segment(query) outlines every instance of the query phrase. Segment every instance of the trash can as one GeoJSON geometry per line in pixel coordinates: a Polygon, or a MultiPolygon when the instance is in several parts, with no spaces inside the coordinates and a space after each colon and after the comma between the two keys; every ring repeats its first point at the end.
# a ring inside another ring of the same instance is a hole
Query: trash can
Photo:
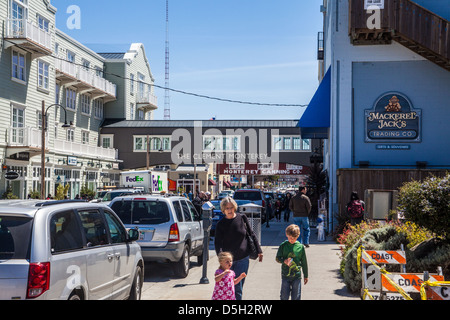
{"type": "Polygon", "coordinates": [[[258,205],[251,203],[247,204],[241,205],[239,207],[239,212],[246,215],[249,221],[251,227],[258,240],[259,243],[261,243],[261,217],[262,207],[258,205]]]}

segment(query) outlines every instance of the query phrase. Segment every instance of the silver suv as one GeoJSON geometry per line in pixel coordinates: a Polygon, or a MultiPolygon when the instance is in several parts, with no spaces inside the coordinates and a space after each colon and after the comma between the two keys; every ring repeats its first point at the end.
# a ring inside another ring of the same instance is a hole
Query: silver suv
{"type": "Polygon", "coordinates": [[[188,276],[190,263],[190,256],[197,256],[198,265],[203,263],[203,240],[204,236],[202,219],[200,214],[196,210],[193,204],[187,198],[176,196],[171,197],[155,195],[129,195],[120,197],[114,198],[109,205],[117,214],[127,228],[135,228],[139,231],[140,235],[138,243],[140,244],[143,256],[146,261],[169,262],[173,263],[173,269],[176,275],[183,278],[188,276]]]}
{"type": "Polygon", "coordinates": [[[76,201],[63,201],[17,200],[15,201],[0,201],[0,300],[34,299],[79,300],[118,299],[140,299],[144,273],[144,263],[137,240],[139,235],[135,230],[127,230],[114,212],[105,205],[76,201]]]}

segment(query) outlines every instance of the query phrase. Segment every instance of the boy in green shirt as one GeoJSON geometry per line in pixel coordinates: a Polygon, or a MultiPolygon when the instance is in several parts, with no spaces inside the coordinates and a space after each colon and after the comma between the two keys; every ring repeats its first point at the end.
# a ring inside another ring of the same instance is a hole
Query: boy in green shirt
{"type": "Polygon", "coordinates": [[[288,240],[283,242],[279,248],[276,257],[276,261],[282,264],[282,283],[280,295],[281,300],[288,300],[290,295],[292,300],[301,300],[301,273],[303,269],[304,281],[305,286],[308,281],[308,269],[305,248],[301,243],[297,241],[300,234],[300,228],[294,224],[287,227],[286,234],[288,240]]]}

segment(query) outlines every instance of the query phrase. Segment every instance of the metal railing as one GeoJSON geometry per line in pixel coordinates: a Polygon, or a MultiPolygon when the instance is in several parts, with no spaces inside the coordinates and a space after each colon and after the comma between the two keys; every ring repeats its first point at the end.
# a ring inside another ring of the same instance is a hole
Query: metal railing
{"type": "Polygon", "coordinates": [[[68,75],[89,85],[102,91],[114,97],[116,97],[117,88],[116,85],[105,79],[88,70],[83,67],[69,61],[64,60],[56,57],[55,62],[56,69],[63,73],[68,75]]]}
{"type": "Polygon", "coordinates": [[[52,40],[51,42],[52,35],[50,32],[45,30],[41,28],[34,22],[30,20],[24,19],[6,19],[6,31],[5,38],[28,39],[42,46],[51,51],[52,51],[52,40]]]}

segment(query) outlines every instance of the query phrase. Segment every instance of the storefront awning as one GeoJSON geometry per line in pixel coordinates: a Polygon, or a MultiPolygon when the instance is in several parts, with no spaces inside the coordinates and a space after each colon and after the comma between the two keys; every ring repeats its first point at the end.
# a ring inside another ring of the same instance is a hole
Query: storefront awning
{"type": "Polygon", "coordinates": [[[210,185],[215,186],[216,184],[216,182],[212,179],[208,179],[208,185],[209,185],[212,186],[210,185]]]}
{"type": "Polygon", "coordinates": [[[226,188],[227,187],[231,188],[232,186],[232,185],[229,181],[225,181],[224,179],[223,184],[226,188]]]}
{"type": "Polygon", "coordinates": [[[327,139],[330,126],[330,114],[331,92],[331,67],[325,75],[318,88],[309,105],[302,116],[297,126],[301,129],[301,135],[303,139],[327,139]]]}

